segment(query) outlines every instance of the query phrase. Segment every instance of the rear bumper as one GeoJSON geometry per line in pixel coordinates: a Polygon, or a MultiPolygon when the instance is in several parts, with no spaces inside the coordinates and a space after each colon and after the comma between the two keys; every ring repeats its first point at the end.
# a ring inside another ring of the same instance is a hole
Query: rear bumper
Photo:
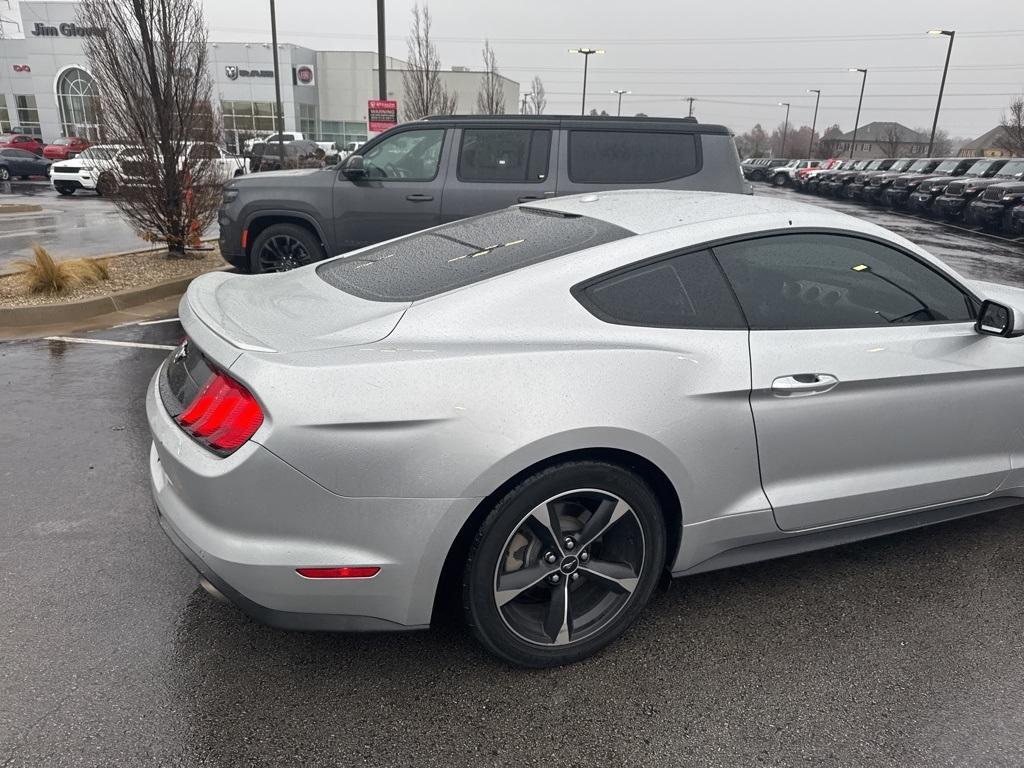
{"type": "Polygon", "coordinates": [[[147,391],[147,415],[154,440],[150,457],[150,482],[163,530],[196,570],[232,602],[257,621],[288,629],[356,631],[415,629],[429,626],[442,565],[459,530],[479,501],[474,499],[350,498],[328,491],[252,440],[230,456],[221,459],[190,440],[168,416],[157,391],[158,372],[147,391]],[[382,568],[375,577],[363,579],[307,579],[296,573],[296,567],[325,567],[348,565],[373,565],[382,568]]]}

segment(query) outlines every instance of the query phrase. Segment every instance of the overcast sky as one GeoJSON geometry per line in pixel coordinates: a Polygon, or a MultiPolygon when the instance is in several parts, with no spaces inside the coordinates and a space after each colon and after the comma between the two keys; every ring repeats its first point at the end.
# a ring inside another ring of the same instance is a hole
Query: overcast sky
{"type": "MultiPolygon", "coordinates": [[[[833,0],[733,0],[702,3],[680,0],[518,0],[430,0],[435,39],[445,68],[455,65],[479,67],[482,40],[490,38],[502,73],[528,87],[534,75],[542,76],[548,95],[548,113],[575,113],[579,111],[583,57],[567,53],[567,48],[585,46],[606,49],[605,55],[591,56],[587,106],[615,110],[614,88],[633,91],[624,97],[623,114],[686,115],[686,96],[696,97],[695,113],[702,121],[723,123],[740,133],[759,121],[767,130],[782,122],[785,110],[778,101],[792,102],[791,122],[810,125],[815,101],[808,88],[822,89],[818,126],[835,123],[852,130],[861,75],[847,71],[850,66],[869,68],[861,124],[877,120],[895,120],[911,127],[930,127],[948,38],[926,36],[930,27],[957,30],[940,123],[952,136],[975,136],[993,127],[1012,96],[1024,94],[1024,0],[863,0],[846,4],[833,0]]],[[[375,0],[278,0],[279,40],[321,49],[376,50],[375,0]]],[[[203,0],[212,40],[269,40],[269,3],[264,0],[203,0]]],[[[387,0],[388,53],[404,59],[412,0],[387,0]]]]}

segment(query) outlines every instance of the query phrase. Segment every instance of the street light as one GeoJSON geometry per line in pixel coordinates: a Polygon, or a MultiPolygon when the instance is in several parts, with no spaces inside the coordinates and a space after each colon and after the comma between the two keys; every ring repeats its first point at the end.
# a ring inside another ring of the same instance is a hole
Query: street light
{"type": "Polygon", "coordinates": [[[281,170],[285,169],[285,154],[283,134],[284,130],[283,108],[281,98],[278,47],[276,25],[275,0],[270,0],[270,15],[272,40],[275,95],[275,127],[278,137],[278,151],[281,170]]]}
{"type": "Polygon", "coordinates": [[[788,131],[788,122],[791,104],[783,102],[779,102],[777,105],[786,107],[786,115],[782,140],[782,144],[780,154],[781,157],[785,158],[786,154],[785,153],[786,139],[788,131]]]}
{"type": "Polygon", "coordinates": [[[528,99],[534,95],[533,92],[528,92],[523,94],[522,95],[522,99],[521,114],[526,114],[526,107],[528,99]]]}
{"type": "Polygon", "coordinates": [[[855,122],[853,137],[851,144],[850,155],[852,160],[855,149],[857,133],[859,126],[859,116],[860,116],[866,78],[868,70],[865,68],[849,68],[849,72],[858,72],[862,73],[862,83],[855,122]]]}
{"type": "Polygon", "coordinates": [[[928,34],[934,36],[948,36],[949,40],[945,61],[931,133],[929,143],[927,155],[930,157],[932,153],[944,88],[952,49],[955,35],[955,31],[951,30],[929,30],[928,34]]]}
{"type": "Polygon", "coordinates": [[[585,115],[586,86],[588,66],[589,56],[595,54],[604,54],[605,50],[581,47],[577,49],[569,49],[568,52],[584,55],[584,63],[583,86],[582,96],[581,115],[585,115]]]}
{"type": "Polygon", "coordinates": [[[621,116],[621,110],[622,96],[625,94],[632,94],[629,90],[616,89],[609,92],[612,94],[618,94],[618,103],[617,116],[621,116]]]}
{"type": "Polygon", "coordinates": [[[816,93],[816,100],[814,112],[814,116],[812,122],[812,128],[809,145],[808,155],[808,159],[812,158],[813,154],[814,141],[814,137],[816,126],[816,122],[821,93],[821,89],[807,89],[807,93],[816,93]]]}

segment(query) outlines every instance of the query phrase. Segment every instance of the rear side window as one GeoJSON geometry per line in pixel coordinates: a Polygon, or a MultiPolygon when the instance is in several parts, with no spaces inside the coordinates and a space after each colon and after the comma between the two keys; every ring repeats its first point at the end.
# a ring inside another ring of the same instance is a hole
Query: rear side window
{"type": "Polygon", "coordinates": [[[541,182],[547,178],[551,130],[497,129],[463,129],[457,177],[461,180],[484,182],[541,182]]]}
{"type": "Polygon", "coordinates": [[[636,233],[600,220],[521,207],[516,207],[459,221],[409,236],[388,244],[369,248],[320,265],[316,271],[321,278],[336,288],[368,300],[403,302],[420,300],[543,261],[631,236],[636,233]]]}
{"type": "Polygon", "coordinates": [[[663,132],[570,130],[568,141],[568,172],[570,180],[577,183],[654,183],[667,181],[694,174],[699,170],[697,137],[691,134],[663,132]]]}
{"type": "Polygon", "coordinates": [[[709,250],[681,255],[645,265],[591,284],[576,292],[577,298],[598,318],[612,323],[655,327],[737,329],[747,327],[744,318],[720,269],[709,250]]]}

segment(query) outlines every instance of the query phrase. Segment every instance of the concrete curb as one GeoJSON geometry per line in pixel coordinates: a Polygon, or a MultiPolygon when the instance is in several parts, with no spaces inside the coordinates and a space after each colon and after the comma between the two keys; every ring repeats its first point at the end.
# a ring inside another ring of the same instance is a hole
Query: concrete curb
{"type": "Polygon", "coordinates": [[[183,294],[189,283],[199,275],[186,276],[154,285],[131,289],[103,296],[62,304],[54,304],[26,307],[0,308],[0,328],[47,325],[82,321],[93,317],[119,311],[168,297],[183,294]]]}

